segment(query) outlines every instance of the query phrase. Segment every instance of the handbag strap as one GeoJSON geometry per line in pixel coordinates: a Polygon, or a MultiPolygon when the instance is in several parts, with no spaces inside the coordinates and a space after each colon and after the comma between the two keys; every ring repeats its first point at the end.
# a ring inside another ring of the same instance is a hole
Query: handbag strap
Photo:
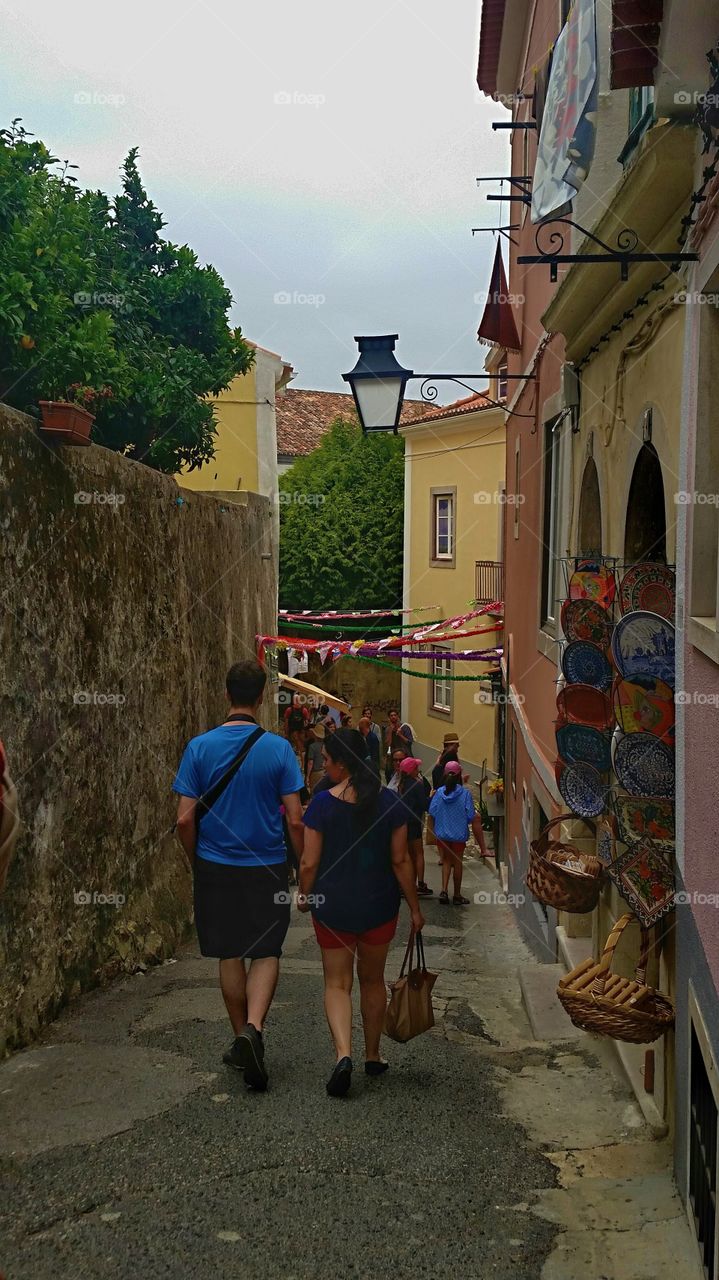
{"type": "Polygon", "coordinates": [[[411,968],[411,963],[414,947],[414,931],[411,927],[410,934],[400,972],[400,979],[405,975],[405,971],[409,962],[411,968]]]}
{"type": "Polygon", "coordinates": [[[408,942],[401,968],[399,978],[404,977],[408,963],[410,972],[414,967],[414,950],[416,944],[417,954],[417,967],[426,972],[426,966],[423,941],[421,932],[415,932],[414,928],[411,928],[408,942]]]}
{"type": "Polygon", "coordinates": [[[196,806],[196,824],[198,828],[201,819],[212,807],[236,775],[252,747],[266,731],[259,725],[256,730],[247,738],[238,754],[218,780],[198,799],[196,806]]]}

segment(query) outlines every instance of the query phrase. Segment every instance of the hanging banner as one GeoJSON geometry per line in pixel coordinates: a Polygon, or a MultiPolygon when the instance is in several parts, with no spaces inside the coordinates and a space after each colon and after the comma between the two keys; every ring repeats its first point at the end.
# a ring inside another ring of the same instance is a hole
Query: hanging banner
{"type": "MultiPolygon", "coordinates": [[[[351,656],[371,656],[383,652],[390,657],[395,650],[413,644],[425,643],[414,637],[392,637],[380,642],[355,642],[349,641],[335,642],[331,647],[332,660],[344,655],[351,656]]],[[[319,652],[327,647],[325,642],[293,637],[284,637],[269,635],[256,635],[258,659],[262,661],[266,648],[273,646],[283,649],[294,649],[307,653],[319,652]]],[[[505,624],[501,621],[489,626],[457,630],[439,634],[433,633],[429,642],[433,644],[502,631],[505,624]]],[[[423,650],[413,651],[417,658],[423,657],[423,650]]]]}
{"type": "Polygon", "coordinates": [[[365,611],[353,611],[349,612],[337,611],[318,612],[314,611],[298,611],[278,610],[279,616],[284,620],[300,622],[300,621],[309,622],[325,620],[368,618],[379,616],[390,616],[410,614],[432,611],[438,609],[439,605],[410,609],[394,608],[376,609],[365,611]]]}
{"type": "Polygon", "coordinates": [[[573,201],[589,172],[594,155],[598,98],[598,73],[595,0],[574,0],[566,22],[555,44],[538,145],[532,192],[531,221],[537,223],[552,216],[559,217],[569,212],[573,201]]]}

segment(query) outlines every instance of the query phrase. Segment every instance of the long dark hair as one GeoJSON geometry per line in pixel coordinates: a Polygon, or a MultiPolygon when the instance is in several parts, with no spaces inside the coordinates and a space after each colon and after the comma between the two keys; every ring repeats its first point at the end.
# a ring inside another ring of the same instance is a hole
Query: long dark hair
{"type": "Polygon", "coordinates": [[[410,773],[406,772],[401,772],[398,787],[398,793],[402,795],[407,791],[412,784],[418,781],[418,777],[414,776],[410,773]]]}
{"type": "Polygon", "coordinates": [[[368,825],[375,816],[381,786],[379,778],[372,768],[363,736],[358,730],[341,728],[325,740],[324,749],[332,761],[343,765],[348,769],[350,782],[356,794],[355,815],[362,825],[368,825]]]}
{"type": "Polygon", "coordinates": [[[443,782],[446,794],[451,794],[461,782],[461,774],[454,771],[444,773],[443,782]]]}

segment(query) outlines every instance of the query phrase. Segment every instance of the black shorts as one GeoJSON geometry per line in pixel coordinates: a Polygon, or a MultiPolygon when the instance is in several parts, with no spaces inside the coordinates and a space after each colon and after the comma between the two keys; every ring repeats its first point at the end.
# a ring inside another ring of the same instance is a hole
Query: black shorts
{"type": "Polygon", "coordinates": [[[196,857],[194,868],[194,905],[196,930],[202,955],[221,959],[279,957],[290,921],[290,895],[288,891],[287,862],[266,866],[236,867],[196,857]]]}

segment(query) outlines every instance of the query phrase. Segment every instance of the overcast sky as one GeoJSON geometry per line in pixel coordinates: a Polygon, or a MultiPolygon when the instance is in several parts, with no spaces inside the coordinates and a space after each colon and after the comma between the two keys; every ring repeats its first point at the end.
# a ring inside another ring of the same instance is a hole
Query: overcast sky
{"type": "MultiPolygon", "coordinates": [[[[21,6],[0,0],[5,52],[1,96],[3,125],[16,116],[56,154],[77,164],[80,184],[116,192],[120,163],[131,146],[139,145],[141,171],[148,191],[167,219],[168,238],[186,243],[221,272],[235,298],[233,318],[251,339],[278,352],[298,370],[294,386],[345,391],[340,375],[355,364],[354,334],[399,332],[398,358],[420,372],[481,370],[486,352],[475,340],[481,306],[475,296],[487,287],[493,249],[492,235],[472,236],[471,227],[497,223],[499,206],[486,203],[475,176],[506,172],[507,132],[492,133],[489,122],[508,117],[475,87],[480,0],[366,0],[353,6],[340,0],[266,0],[258,6],[219,0],[130,0],[112,6],[87,0],[29,0],[21,6]]],[[[448,388],[441,399],[457,399],[462,389],[448,388]]]]}

